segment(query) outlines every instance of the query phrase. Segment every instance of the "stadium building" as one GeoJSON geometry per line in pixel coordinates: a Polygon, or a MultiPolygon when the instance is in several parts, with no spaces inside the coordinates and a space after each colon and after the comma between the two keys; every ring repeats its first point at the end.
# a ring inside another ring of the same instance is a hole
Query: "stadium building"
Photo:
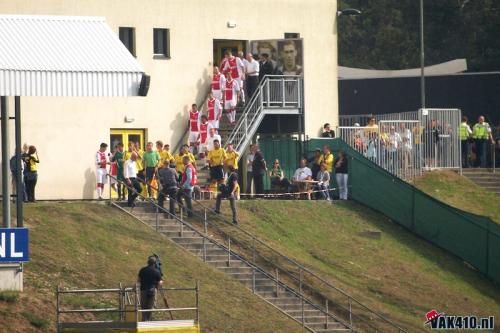
{"type": "MultiPolygon", "coordinates": [[[[146,98],[97,98],[22,97],[22,141],[36,146],[40,157],[37,199],[89,199],[95,197],[95,172],[94,157],[100,143],[139,141],[143,147],[145,142],[160,140],[175,147],[183,136],[188,122],[188,111],[191,103],[204,103],[211,82],[212,66],[219,63],[225,50],[259,52],[257,48],[266,46],[265,41],[271,41],[268,51],[279,65],[279,47],[285,38],[292,38],[300,48],[295,55],[301,71],[295,74],[303,76],[303,105],[299,114],[281,118],[278,110],[275,115],[266,116],[263,124],[267,129],[275,127],[285,134],[299,133],[315,137],[319,134],[324,123],[329,122],[335,127],[338,117],[336,1],[314,0],[271,1],[255,0],[239,2],[230,1],[184,0],[119,0],[86,0],[78,1],[56,0],[31,1],[13,0],[0,2],[0,15],[47,15],[104,17],[111,28],[143,67],[144,72],[151,76],[150,88],[146,98]]],[[[12,97],[8,99],[11,115],[14,107],[14,101],[12,97]]]]}

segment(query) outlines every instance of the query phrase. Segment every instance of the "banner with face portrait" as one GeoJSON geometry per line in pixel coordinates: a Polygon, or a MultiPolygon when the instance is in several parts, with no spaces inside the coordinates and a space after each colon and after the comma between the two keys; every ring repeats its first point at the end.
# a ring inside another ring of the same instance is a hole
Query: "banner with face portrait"
{"type": "Polygon", "coordinates": [[[267,54],[269,61],[273,64],[274,70],[274,74],[279,75],[302,75],[303,71],[303,39],[276,39],[272,40],[266,40],[250,41],[250,49],[253,55],[257,55],[259,60],[260,60],[263,54],[267,54]]]}

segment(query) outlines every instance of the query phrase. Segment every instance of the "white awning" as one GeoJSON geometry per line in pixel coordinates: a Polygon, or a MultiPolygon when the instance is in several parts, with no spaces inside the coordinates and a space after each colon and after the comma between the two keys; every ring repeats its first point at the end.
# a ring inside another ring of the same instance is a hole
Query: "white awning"
{"type": "Polygon", "coordinates": [[[144,72],[141,66],[125,47],[108,25],[103,17],[34,16],[0,15],[0,96],[137,96],[140,83],[144,72]]]}

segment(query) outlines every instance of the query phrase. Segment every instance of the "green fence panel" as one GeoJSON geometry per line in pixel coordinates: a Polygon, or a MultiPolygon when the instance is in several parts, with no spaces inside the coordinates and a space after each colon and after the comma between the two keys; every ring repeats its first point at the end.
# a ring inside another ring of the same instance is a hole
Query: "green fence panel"
{"type": "Polygon", "coordinates": [[[452,207],[430,196],[411,185],[397,178],[364,157],[340,139],[310,139],[303,146],[295,140],[263,140],[261,146],[268,162],[272,162],[273,157],[279,158],[284,166],[288,177],[292,176],[301,153],[311,157],[315,148],[321,148],[326,144],[330,146],[335,156],[341,148],[345,151],[349,159],[349,197],[367,206],[384,214],[396,222],[404,226],[421,237],[461,258],[495,281],[500,283],[500,225],[485,217],[472,214],[452,207]]]}
{"type": "MultiPolygon", "coordinates": [[[[297,140],[289,138],[283,139],[264,138],[264,139],[259,140],[259,145],[260,149],[263,154],[268,166],[268,170],[270,170],[275,159],[279,159],[280,165],[288,179],[291,179],[298,165],[298,161],[300,157],[301,147],[301,142],[297,140]]],[[[270,189],[270,180],[267,175],[264,179],[264,189],[270,189]]]]}
{"type": "Polygon", "coordinates": [[[500,225],[492,221],[489,221],[488,226],[489,230],[488,239],[488,275],[498,282],[500,282],[500,225]]]}
{"type": "Polygon", "coordinates": [[[475,266],[478,269],[483,272],[487,272],[487,244],[488,232],[487,223],[477,218],[467,216],[460,211],[443,203],[428,197],[429,196],[415,189],[415,199],[414,232],[429,241],[449,251],[475,266]]]}

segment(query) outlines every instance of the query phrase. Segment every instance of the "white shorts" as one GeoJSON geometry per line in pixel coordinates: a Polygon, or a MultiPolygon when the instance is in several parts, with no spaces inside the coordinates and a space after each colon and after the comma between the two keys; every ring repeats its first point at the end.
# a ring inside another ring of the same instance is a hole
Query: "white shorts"
{"type": "Polygon", "coordinates": [[[199,132],[190,132],[188,142],[190,143],[194,143],[198,141],[199,136],[199,132]]]}
{"type": "Polygon", "coordinates": [[[209,119],[208,124],[209,122],[208,129],[213,128],[218,129],[219,127],[219,120],[210,120],[209,119]]]}
{"type": "Polygon", "coordinates": [[[107,182],[107,175],[108,173],[106,168],[97,168],[96,171],[96,182],[99,184],[106,184],[107,182]]]}
{"type": "Polygon", "coordinates": [[[222,99],[222,91],[220,90],[212,90],[212,93],[214,97],[215,98],[221,101],[222,99]]]}
{"type": "Polygon", "coordinates": [[[226,110],[227,111],[228,109],[232,109],[236,108],[237,103],[236,103],[235,99],[231,99],[233,100],[225,101],[224,107],[226,110]]]}

